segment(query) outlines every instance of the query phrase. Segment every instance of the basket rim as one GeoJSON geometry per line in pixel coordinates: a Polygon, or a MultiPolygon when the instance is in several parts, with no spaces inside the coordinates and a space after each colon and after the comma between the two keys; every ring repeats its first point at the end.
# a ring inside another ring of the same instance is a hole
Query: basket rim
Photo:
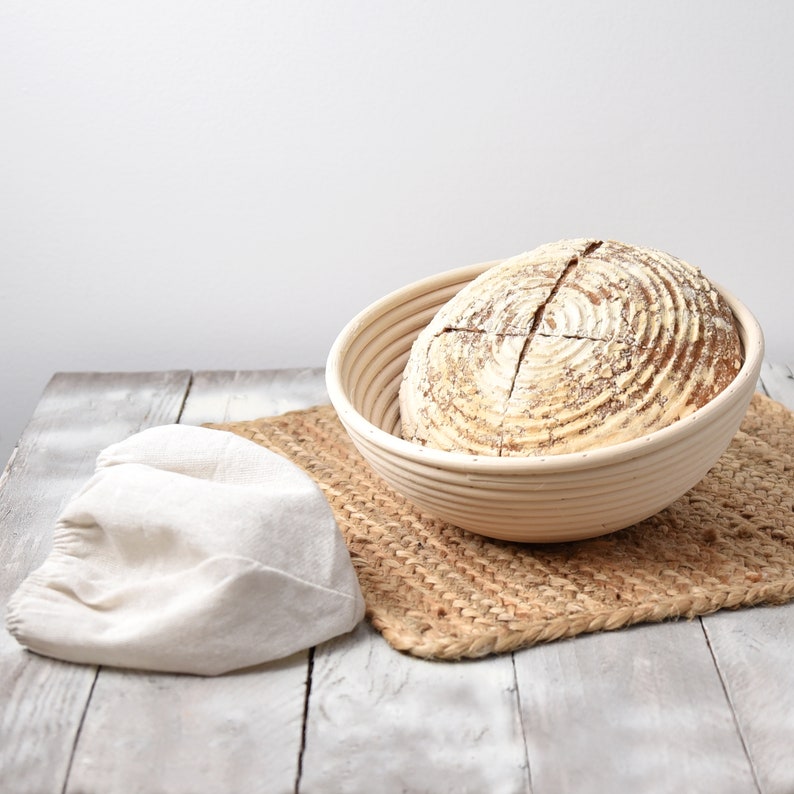
{"type": "Polygon", "coordinates": [[[408,284],[389,293],[364,308],[345,325],[334,341],[326,361],[325,376],[328,395],[342,423],[355,442],[357,436],[402,458],[423,466],[487,475],[502,474],[517,475],[579,470],[631,460],[671,445],[722,416],[732,403],[744,402],[743,413],[747,408],[759,377],[765,346],[762,328],[753,314],[736,296],[712,280],[710,282],[726,300],[736,320],[743,349],[743,362],[734,380],[712,400],[689,415],[663,428],[636,438],[583,451],[523,457],[484,456],[425,447],[389,433],[368,420],[354,407],[343,386],[343,370],[345,354],[359,334],[386,311],[439,287],[465,283],[503,260],[492,260],[445,271],[408,284]],[[752,388],[748,388],[748,380],[752,380],[752,388]]]}

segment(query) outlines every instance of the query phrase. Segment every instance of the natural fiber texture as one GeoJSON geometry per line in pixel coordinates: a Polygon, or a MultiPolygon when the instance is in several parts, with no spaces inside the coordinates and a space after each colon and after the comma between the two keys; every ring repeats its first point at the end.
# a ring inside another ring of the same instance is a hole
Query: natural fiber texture
{"type": "Polygon", "coordinates": [[[669,508],[629,529],[591,540],[562,544],[530,545],[491,540],[421,514],[372,472],[349,440],[330,405],[253,421],[213,425],[256,441],[295,461],[319,483],[335,514],[356,568],[371,622],[393,647],[420,657],[446,659],[475,658],[587,632],[616,629],[638,623],[701,615],[721,609],[764,603],[782,603],[794,598],[794,415],[781,404],[756,393],[741,429],[729,448],[703,481],[669,508]]]}

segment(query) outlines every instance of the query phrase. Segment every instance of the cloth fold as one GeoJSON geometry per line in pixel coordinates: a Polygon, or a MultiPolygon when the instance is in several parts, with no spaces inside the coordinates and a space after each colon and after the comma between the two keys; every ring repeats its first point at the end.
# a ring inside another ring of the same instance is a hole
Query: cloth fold
{"type": "Polygon", "coordinates": [[[344,540],[322,492],[305,472],[278,454],[231,433],[192,426],[168,425],[148,429],[100,452],[93,476],[66,506],[55,525],[51,555],[20,586],[8,604],[7,628],[21,644],[38,653],[68,661],[164,671],[214,675],[284,657],[353,629],[364,616],[364,601],[344,540]]]}

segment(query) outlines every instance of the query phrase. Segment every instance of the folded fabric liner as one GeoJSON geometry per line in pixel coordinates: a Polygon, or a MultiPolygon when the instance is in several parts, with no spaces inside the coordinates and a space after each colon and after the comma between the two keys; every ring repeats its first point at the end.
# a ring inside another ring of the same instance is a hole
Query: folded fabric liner
{"type": "Polygon", "coordinates": [[[8,603],[7,628],[20,644],[39,654],[73,662],[213,676],[280,658],[352,630],[364,616],[364,601],[346,545],[325,497],[311,478],[287,458],[229,432],[185,425],[166,425],[145,430],[100,452],[92,479],[67,504],[55,524],[51,554],[22,583],[8,603]]]}

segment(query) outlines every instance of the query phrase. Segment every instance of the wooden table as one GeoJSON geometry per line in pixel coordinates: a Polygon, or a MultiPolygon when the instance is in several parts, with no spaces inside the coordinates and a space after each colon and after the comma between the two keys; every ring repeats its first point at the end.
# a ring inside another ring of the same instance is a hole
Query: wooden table
{"type": "MultiPolygon", "coordinates": [[[[57,662],[23,651],[5,630],[0,631],[0,793],[125,794],[163,792],[385,792],[561,793],[696,792],[787,794],[794,792],[794,604],[789,606],[723,611],[699,620],[663,623],[574,638],[476,662],[438,663],[416,660],[392,650],[366,622],[351,634],[275,663],[216,678],[167,675],[57,662]]],[[[65,502],[92,474],[96,455],[104,447],[148,426],[252,418],[327,401],[321,370],[307,369],[253,372],[180,372],[56,375],[49,384],[0,481],[1,605],[47,554],[54,522],[65,502]]],[[[760,387],[794,409],[794,381],[789,367],[766,364],[760,387]]]]}

